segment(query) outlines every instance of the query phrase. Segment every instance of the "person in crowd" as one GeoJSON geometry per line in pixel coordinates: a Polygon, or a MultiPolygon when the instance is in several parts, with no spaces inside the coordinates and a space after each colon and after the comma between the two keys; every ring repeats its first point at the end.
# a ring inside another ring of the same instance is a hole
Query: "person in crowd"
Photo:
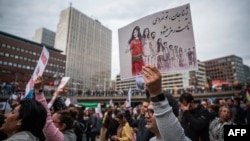
{"type": "Polygon", "coordinates": [[[85,141],[90,141],[90,137],[91,129],[90,124],[91,126],[90,116],[89,109],[85,109],[83,118],[86,128],[85,134],[84,141],[87,140],[85,141]]]}
{"type": "Polygon", "coordinates": [[[95,109],[94,108],[90,108],[89,110],[90,114],[90,129],[91,127],[90,133],[90,137],[91,141],[96,141],[96,139],[98,132],[101,132],[99,131],[98,130],[98,118],[95,112],[95,109]]]}
{"type": "Polygon", "coordinates": [[[132,134],[133,136],[133,131],[131,127],[129,125],[125,117],[124,113],[120,112],[119,111],[116,115],[116,120],[118,121],[119,125],[118,129],[117,130],[117,134],[112,136],[111,139],[115,141],[133,141],[132,138],[133,140],[132,134]]]}
{"type": "MultiPolygon", "coordinates": [[[[68,111],[58,111],[54,113],[56,114],[51,115],[51,113],[48,107],[48,105],[45,97],[43,91],[44,85],[44,81],[42,77],[40,75],[35,81],[34,85],[35,91],[35,99],[43,105],[47,112],[45,115],[47,117],[46,122],[46,123],[43,129],[43,133],[45,137],[46,141],[76,141],[76,135],[74,134],[73,127],[73,119],[70,115],[70,112],[68,111]]],[[[63,92],[63,89],[59,89],[53,94],[57,96],[62,92],[63,92]]]]}
{"type": "Polygon", "coordinates": [[[237,109],[235,105],[234,104],[234,99],[230,98],[227,98],[226,100],[226,104],[231,108],[232,112],[232,121],[235,122],[236,121],[237,113],[237,109]]]}
{"type": "Polygon", "coordinates": [[[174,114],[172,110],[172,108],[169,104],[167,99],[162,91],[162,84],[161,75],[159,71],[156,67],[152,66],[144,66],[143,69],[144,79],[146,87],[150,94],[151,103],[147,108],[145,117],[147,122],[146,127],[155,134],[155,137],[151,138],[150,141],[190,141],[190,140],[187,136],[186,138],[184,131],[179,122],[177,118],[174,114]]]}
{"type": "Polygon", "coordinates": [[[74,120],[73,126],[74,132],[77,138],[77,140],[75,141],[82,141],[83,136],[85,129],[85,125],[81,122],[78,120],[83,119],[83,113],[81,118],[77,118],[80,116],[80,110],[81,108],[76,107],[73,105],[70,107],[68,107],[68,110],[70,110],[71,115],[74,120]]]}
{"type": "MultiPolygon", "coordinates": [[[[4,122],[5,118],[4,114],[2,113],[0,113],[0,128],[4,122]]],[[[5,139],[7,139],[7,135],[2,131],[0,131],[0,139],[1,141],[5,139]]]]}
{"type": "Polygon", "coordinates": [[[183,113],[181,119],[181,124],[184,129],[186,135],[193,141],[209,141],[209,136],[208,131],[209,129],[210,115],[209,111],[202,106],[196,103],[195,102],[194,97],[189,93],[185,93],[181,95],[179,99],[181,105],[180,107],[183,113]]]}
{"type": "Polygon", "coordinates": [[[230,107],[226,105],[222,106],[221,106],[219,110],[219,117],[216,118],[210,123],[209,128],[209,133],[210,141],[223,141],[224,139],[224,125],[232,125],[234,124],[231,119],[232,115],[232,112],[230,107]]]}
{"type": "Polygon", "coordinates": [[[134,76],[142,74],[142,66],[144,66],[143,56],[144,54],[142,44],[142,38],[140,30],[140,27],[138,26],[136,26],[133,30],[130,40],[128,42],[130,47],[130,51],[132,59],[132,75],[134,76]]]}
{"type": "Polygon", "coordinates": [[[46,110],[41,103],[38,102],[32,99],[22,99],[18,104],[11,112],[5,115],[5,119],[0,129],[0,131],[4,132],[7,136],[7,140],[6,138],[5,141],[38,141],[39,139],[42,135],[42,131],[46,122],[46,110]]]}
{"type": "Polygon", "coordinates": [[[145,127],[146,123],[145,116],[145,112],[147,109],[150,101],[148,99],[144,99],[146,100],[143,100],[142,105],[140,110],[140,114],[138,119],[133,119],[128,109],[128,106],[127,108],[125,103],[123,106],[123,108],[125,112],[125,117],[129,124],[132,128],[135,128],[136,132],[136,141],[147,141],[152,137],[155,135],[145,127]]]}

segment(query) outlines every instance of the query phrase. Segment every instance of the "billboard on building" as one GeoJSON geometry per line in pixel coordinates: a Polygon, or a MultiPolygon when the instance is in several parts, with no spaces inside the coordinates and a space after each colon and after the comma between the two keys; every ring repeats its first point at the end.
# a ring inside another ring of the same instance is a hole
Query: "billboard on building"
{"type": "Polygon", "coordinates": [[[197,61],[196,48],[194,39],[192,22],[191,15],[190,6],[191,5],[187,4],[182,6],[166,10],[152,14],[137,20],[124,27],[123,27],[118,30],[119,42],[120,70],[121,79],[131,78],[142,74],[142,66],[147,65],[153,65],[157,67],[162,73],[174,73],[186,71],[197,70],[197,61]]]}

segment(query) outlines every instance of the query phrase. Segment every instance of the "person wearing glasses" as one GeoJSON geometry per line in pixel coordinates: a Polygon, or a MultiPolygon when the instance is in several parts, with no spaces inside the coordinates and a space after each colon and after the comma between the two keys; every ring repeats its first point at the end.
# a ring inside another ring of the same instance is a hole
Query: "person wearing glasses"
{"type": "Polygon", "coordinates": [[[151,138],[150,141],[190,141],[190,140],[187,136],[186,138],[184,131],[179,122],[177,118],[172,111],[172,108],[162,92],[162,84],[161,75],[159,71],[156,67],[150,65],[148,66],[144,66],[143,68],[144,80],[146,88],[147,89],[149,93],[151,98],[151,102],[146,111],[145,115],[146,121],[147,121],[146,126],[149,130],[155,134],[155,137],[151,138]]]}

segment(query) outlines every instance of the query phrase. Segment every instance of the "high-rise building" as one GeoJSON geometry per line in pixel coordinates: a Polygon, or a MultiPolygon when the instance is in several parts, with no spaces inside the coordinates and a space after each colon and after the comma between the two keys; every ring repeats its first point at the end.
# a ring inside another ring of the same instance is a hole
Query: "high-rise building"
{"type": "Polygon", "coordinates": [[[66,62],[66,66],[65,75],[70,77],[69,87],[76,88],[84,91],[89,89],[92,90],[98,89],[107,90],[111,77],[111,61],[112,39],[112,31],[104,26],[97,20],[95,20],[87,16],[76,9],[70,6],[70,7],[62,11],[60,15],[60,19],[57,27],[55,43],[55,48],[62,50],[67,57],[66,62]]]}
{"type": "Polygon", "coordinates": [[[55,32],[52,31],[48,29],[44,28],[40,28],[35,31],[35,36],[34,34],[33,40],[38,43],[46,45],[50,47],[54,47],[55,37],[55,32]]]}
{"type": "Polygon", "coordinates": [[[225,81],[232,84],[238,83],[242,83],[242,84],[246,82],[245,74],[244,71],[244,67],[242,58],[234,55],[229,55],[231,56],[227,56],[209,60],[205,61],[203,61],[205,64],[206,72],[208,80],[209,79],[212,81],[216,80],[225,81]]]}

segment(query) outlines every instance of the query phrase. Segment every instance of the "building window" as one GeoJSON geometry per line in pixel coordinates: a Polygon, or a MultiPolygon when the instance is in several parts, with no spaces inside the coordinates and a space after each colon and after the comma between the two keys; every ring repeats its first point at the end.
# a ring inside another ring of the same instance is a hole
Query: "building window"
{"type": "Polygon", "coordinates": [[[2,64],[4,62],[0,60],[0,64],[2,64]]]}
{"type": "Polygon", "coordinates": [[[19,58],[18,55],[15,55],[15,59],[18,59],[19,58]]]}
{"type": "Polygon", "coordinates": [[[9,53],[5,53],[5,57],[9,57],[9,53]]]}
{"type": "Polygon", "coordinates": [[[0,56],[4,56],[4,52],[0,52],[0,56]]]}
{"type": "Polygon", "coordinates": [[[10,54],[10,58],[14,58],[14,54],[10,54]]]}
{"type": "Polygon", "coordinates": [[[19,51],[20,51],[20,48],[17,47],[16,50],[19,51]]]}
{"type": "Polygon", "coordinates": [[[9,45],[7,45],[7,48],[10,49],[12,47],[9,45]]]}
{"type": "Polygon", "coordinates": [[[6,44],[2,44],[2,47],[6,47],[6,44]]]}
{"type": "Polygon", "coordinates": [[[24,49],[21,49],[21,52],[24,52],[24,49]]]}
{"type": "Polygon", "coordinates": [[[15,46],[12,46],[12,49],[15,50],[16,49],[15,46]]]}

